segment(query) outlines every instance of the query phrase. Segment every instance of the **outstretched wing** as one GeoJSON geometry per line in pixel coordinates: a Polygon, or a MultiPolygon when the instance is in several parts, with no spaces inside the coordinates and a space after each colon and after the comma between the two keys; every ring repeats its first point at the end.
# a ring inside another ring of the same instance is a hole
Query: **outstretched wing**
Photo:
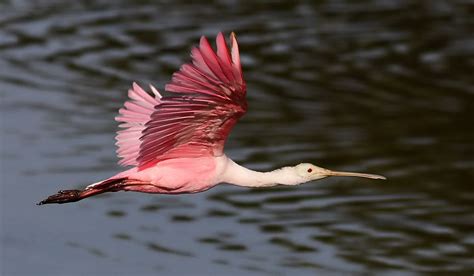
{"type": "Polygon", "coordinates": [[[162,160],[179,157],[196,157],[208,155],[218,156],[222,154],[225,141],[236,122],[247,111],[246,92],[246,86],[243,78],[238,47],[235,35],[231,33],[231,51],[228,50],[224,37],[220,32],[216,38],[217,49],[215,53],[206,38],[202,36],[199,47],[193,48],[191,53],[192,63],[185,64],[174,74],[170,83],[166,85],[165,90],[174,93],[170,96],[159,99],[154,111],[150,114],[150,110],[145,111],[137,118],[136,114],[119,118],[127,119],[126,124],[132,119],[139,120],[140,126],[135,125],[129,136],[119,133],[118,137],[119,151],[119,156],[124,158],[120,164],[146,167],[162,160]],[[122,146],[122,137],[136,142],[132,145],[122,146]],[[140,145],[137,139],[138,130],[140,134],[140,145]],[[148,116],[148,122],[142,124],[148,116]]]}

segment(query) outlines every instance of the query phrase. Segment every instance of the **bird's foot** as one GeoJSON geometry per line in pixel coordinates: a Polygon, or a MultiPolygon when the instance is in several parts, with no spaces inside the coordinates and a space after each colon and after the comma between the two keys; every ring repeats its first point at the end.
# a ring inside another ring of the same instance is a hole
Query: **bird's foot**
{"type": "Polygon", "coordinates": [[[39,205],[55,203],[59,204],[78,201],[78,200],[82,199],[81,194],[82,190],[61,190],[55,194],[50,196],[46,199],[36,204],[39,205]]]}

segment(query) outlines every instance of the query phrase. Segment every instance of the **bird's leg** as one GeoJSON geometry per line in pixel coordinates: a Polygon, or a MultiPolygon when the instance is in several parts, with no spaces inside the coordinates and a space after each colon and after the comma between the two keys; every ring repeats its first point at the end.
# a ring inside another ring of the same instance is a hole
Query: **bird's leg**
{"type": "Polygon", "coordinates": [[[107,192],[114,192],[122,190],[127,183],[127,179],[116,179],[111,181],[109,180],[95,186],[81,190],[62,190],[40,202],[36,205],[51,204],[53,203],[60,204],[72,202],[75,202],[83,199],[89,197],[107,192]]]}

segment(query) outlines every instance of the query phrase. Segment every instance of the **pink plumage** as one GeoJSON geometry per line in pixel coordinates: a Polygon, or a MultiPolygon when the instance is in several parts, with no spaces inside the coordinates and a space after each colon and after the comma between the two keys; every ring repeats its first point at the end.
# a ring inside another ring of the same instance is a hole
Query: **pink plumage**
{"type": "Polygon", "coordinates": [[[200,46],[192,49],[192,63],[183,65],[180,70],[174,74],[170,83],[166,85],[165,90],[176,94],[161,99],[160,103],[151,115],[151,119],[145,124],[146,128],[143,131],[142,142],[137,160],[139,166],[151,166],[162,160],[168,159],[175,149],[180,151],[180,157],[196,157],[210,155],[217,156],[222,155],[225,141],[235,123],[247,111],[247,105],[245,97],[246,87],[243,80],[235,37],[231,34],[232,43],[232,51],[236,51],[235,58],[231,60],[223,37],[220,33],[217,38],[217,44],[220,51],[219,56],[213,51],[205,37],[201,38],[200,46]]]}
{"type": "MultiPolygon", "coordinates": [[[[112,179],[128,178],[153,183],[157,189],[146,190],[163,193],[193,192],[210,188],[212,185],[204,185],[203,181],[208,183],[216,168],[213,156],[222,156],[225,141],[235,123],[245,113],[247,106],[245,95],[246,94],[235,36],[231,34],[232,48],[232,58],[229,52],[223,35],[219,33],[216,40],[218,51],[214,52],[206,38],[202,36],[199,47],[192,48],[192,63],[184,64],[178,72],[174,73],[171,82],[164,88],[173,94],[164,98],[152,86],[153,98],[135,83],[129,93],[130,100],[125,103],[116,119],[124,129],[119,131],[117,135],[118,156],[122,158],[120,164],[137,166],[132,169],[116,175],[112,179]],[[184,185],[194,183],[194,188],[184,185]]],[[[138,185],[130,186],[126,189],[136,189],[138,185]]]]}
{"type": "Polygon", "coordinates": [[[119,122],[123,122],[118,126],[124,129],[118,131],[116,137],[117,152],[118,156],[123,159],[118,164],[125,165],[138,165],[137,159],[140,148],[140,138],[147,122],[150,120],[151,115],[160,101],[161,96],[155,88],[151,86],[154,97],[151,96],[135,83],[133,83],[133,88],[129,90],[128,95],[130,100],[124,103],[124,106],[119,111],[120,115],[115,118],[119,122]]]}
{"type": "Polygon", "coordinates": [[[277,185],[294,185],[334,175],[366,177],[380,179],[384,177],[376,175],[332,171],[305,163],[264,173],[250,170],[238,165],[226,156],[223,151],[225,142],[234,125],[247,112],[246,85],[243,78],[238,45],[235,34],[230,35],[230,51],[223,36],[220,32],[216,39],[217,52],[213,50],[206,37],[201,37],[200,44],[191,51],[192,62],[184,64],[164,89],[171,94],[164,97],[151,85],[152,96],[135,83],[128,92],[129,99],[120,110],[116,120],[121,123],[116,137],[117,153],[121,165],[134,167],[105,180],[87,186],[85,190],[72,190],[60,191],[38,204],[74,202],[103,192],[130,191],[150,193],[166,193],[171,194],[200,192],[208,189],[219,183],[224,182],[247,187],[265,187],[277,185]]]}
{"type": "Polygon", "coordinates": [[[163,98],[153,87],[154,97],[152,97],[135,83],[129,93],[130,100],[125,103],[123,108],[119,110],[120,115],[116,118],[124,129],[119,131],[117,136],[118,156],[122,158],[120,165],[136,165],[139,170],[150,167],[163,160],[179,157],[200,157],[210,155],[222,155],[224,143],[233,126],[240,117],[245,113],[247,106],[245,98],[246,90],[241,70],[237,45],[234,35],[231,35],[233,58],[231,59],[224,37],[220,32],[216,40],[218,50],[216,55],[205,37],[201,38],[200,46],[192,49],[192,63],[184,64],[179,71],[174,74],[170,83],[166,85],[166,90],[175,94],[163,98]]]}

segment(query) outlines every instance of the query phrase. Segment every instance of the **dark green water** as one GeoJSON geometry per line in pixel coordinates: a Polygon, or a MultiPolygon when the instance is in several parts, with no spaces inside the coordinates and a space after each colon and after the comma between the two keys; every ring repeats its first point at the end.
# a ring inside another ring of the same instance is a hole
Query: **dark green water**
{"type": "Polygon", "coordinates": [[[253,3],[242,1],[216,1],[205,5],[191,4],[186,1],[123,1],[106,1],[5,1],[0,4],[1,198],[1,275],[387,275],[450,274],[471,275],[474,271],[474,132],[473,128],[474,108],[474,4],[470,1],[312,1],[253,3]],[[119,172],[114,151],[115,116],[133,80],[145,85],[151,82],[161,89],[181,63],[189,60],[189,51],[202,35],[213,37],[220,31],[237,33],[248,87],[249,112],[235,129],[227,145],[227,154],[246,167],[264,170],[308,161],[331,169],[363,171],[385,175],[390,179],[384,182],[345,178],[319,181],[297,187],[251,190],[224,185],[200,194],[171,196],[124,193],[116,193],[71,204],[37,207],[35,203],[60,189],[78,188],[119,172]]]}

